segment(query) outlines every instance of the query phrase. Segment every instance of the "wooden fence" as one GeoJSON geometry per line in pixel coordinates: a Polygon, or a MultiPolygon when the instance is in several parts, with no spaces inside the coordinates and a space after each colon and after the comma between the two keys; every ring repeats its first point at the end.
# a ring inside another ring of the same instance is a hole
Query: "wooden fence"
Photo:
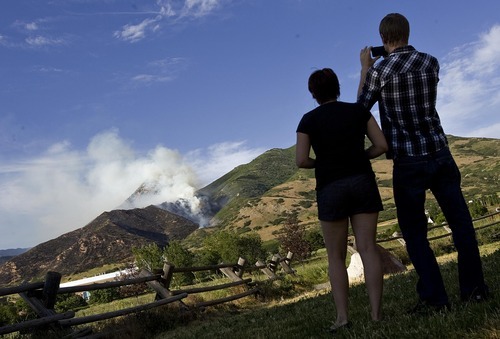
{"type": "Polygon", "coordinates": [[[185,308],[193,307],[198,309],[235,300],[258,293],[259,289],[252,279],[243,277],[244,273],[259,270],[264,273],[268,280],[279,279],[278,270],[285,274],[295,274],[295,270],[291,268],[293,253],[289,252],[284,259],[277,253],[267,264],[259,261],[253,266],[247,266],[245,261],[242,257],[235,264],[224,264],[199,267],[176,267],[172,264],[165,263],[163,269],[153,273],[146,270],[141,270],[137,278],[127,278],[123,280],[66,287],[60,287],[61,274],[56,272],[47,272],[44,282],[38,282],[0,289],[0,297],[9,295],[18,294],[25,300],[30,308],[37,314],[38,318],[0,327],[0,335],[19,331],[26,332],[37,330],[50,330],[60,333],[67,333],[65,337],[70,338],[82,338],[92,333],[92,327],[75,330],[70,327],[103,320],[138,312],[175,302],[179,302],[185,308]],[[141,305],[105,313],[79,317],[75,317],[75,311],[58,313],[54,310],[57,294],[79,293],[89,291],[112,288],[145,283],[156,293],[155,301],[141,305]],[[196,272],[200,271],[219,271],[229,278],[232,282],[211,286],[180,289],[171,289],[172,278],[175,273],[196,272]],[[200,302],[187,306],[182,300],[191,294],[226,289],[236,286],[243,286],[245,291],[222,298],[200,302]]]}
{"type": "MultiPolygon", "coordinates": [[[[500,211],[496,211],[496,212],[486,215],[473,219],[473,222],[476,223],[477,221],[489,219],[492,221],[487,224],[479,226],[475,226],[475,230],[477,231],[491,227],[500,224],[500,220],[497,220],[500,215],[500,211]]],[[[441,224],[428,227],[428,231],[437,230],[435,229],[443,228],[446,232],[443,234],[427,238],[430,241],[435,240],[446,237],[451,236],[452,232],[447,222],[441,224]]],[[[377,243],[387,242],[396,240],[405,246],[405,242],[401,233],[388,238],[384,239],[377,240],[377,243]]]]}

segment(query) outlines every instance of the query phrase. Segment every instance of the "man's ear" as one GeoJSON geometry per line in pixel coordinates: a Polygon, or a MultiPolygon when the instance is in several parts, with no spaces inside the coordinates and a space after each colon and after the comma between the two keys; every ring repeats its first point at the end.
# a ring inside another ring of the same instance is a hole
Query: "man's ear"
{"type": "Polygon", "coordinates": [[[387,42],[385,38],[384,40],[384,37],[382,33],[380,33],[380,36],[383,44],[386,44],[387,42]]]}

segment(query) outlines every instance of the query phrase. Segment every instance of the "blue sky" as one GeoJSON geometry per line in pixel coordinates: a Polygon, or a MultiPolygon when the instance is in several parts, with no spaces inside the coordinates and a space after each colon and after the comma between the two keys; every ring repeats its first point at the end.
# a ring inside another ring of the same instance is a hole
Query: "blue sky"
{"type": "Polygon", "coordinates": [[[366,45],[379,45],[378,24],[385,14],[398,11],[408,17],[411,25],[410,43],[418,49],[436,55],[441,65],[438,109],[446,133],[461,136],[500,138],[500,2],[496,0],[480,1],[432,1],[230,0],[134,1],[111,0],[4,0],[0,13],[0,242],[0,249],[33,246],[85,225],[102,212],[117,208],[141,183],[155,180],[163,185],[158,195],[140,202],[140,206],[180,198],[191,198],[195,190],[271,148],[286,148],[294,144],[296,126],[301,116],[316,106],[307,91],[307,77],[317,68],[332,67],[341,81],[341,100],[354,101],[360,72],[359,50],[366,45]]]}

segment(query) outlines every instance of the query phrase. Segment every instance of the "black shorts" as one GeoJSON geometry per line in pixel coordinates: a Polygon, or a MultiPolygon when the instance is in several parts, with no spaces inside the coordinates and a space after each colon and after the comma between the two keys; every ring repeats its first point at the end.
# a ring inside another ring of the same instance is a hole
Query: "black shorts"
{"type": "Polygon", "coordinates": [[[361,174],[339,179],[328,184],[319,190],[317,192],[318,218],[323,221],[333,221],[351,216],[352,215],[363,213],[374,213],[383,210],[382,202],[375,178],[374,174],[361,174]]]}

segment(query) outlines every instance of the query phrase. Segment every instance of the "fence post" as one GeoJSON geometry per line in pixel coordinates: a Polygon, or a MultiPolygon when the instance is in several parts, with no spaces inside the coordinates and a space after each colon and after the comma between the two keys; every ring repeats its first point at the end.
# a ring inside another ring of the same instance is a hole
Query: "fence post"
{"type": "Polygon", "coordinates": [[[161,277],[163,286],[168,290],[172,279],[175,267],[176,266],[170,263],[166,262],[165,261],[163,268],[163,273],[161,277]]]}
{"type": "MultiPolygon", "coordinates": [[[[164,285],[157,280],[152,280],[154,281],[148,281],[146,284],[157,293],[156,294],[155,300],[165,299],[171,297],[172,295],[171,291],[167,289],[164,285]]],[[[152,273],[144,269],[142,269],[139,274],[139,277],[148,277],[152,275],[152,273]]]]}
{"type": "Polygon", "coordinates": [[[245,259],[241,257],[238,260],[238,266],[236,271],[235,272],[237,276],[241,278],[243,275],[244,271],[244,267],[246,263],[246,259],[245,259]]]}
{"type": "Polygon", "coordinates": [[[267,275],[269,279],[275,279],[277,278],[276,274],[267,267],[263,262],[259,260],[259,261],[256,262],[256,266],[262,267],[261,270],[263,273],[267,275]]]}
{"type": "Polygon", "coordinates": [[[268,264],[269,269],[274,273],[276,272],[277,267],[279,259],[279,255],[278,254],[274,254],[268,264]]]}
{"type": "Polygon", "coordinates": [[[219,269],[222,273],[232,280],[235,281],[240,281],[243,279],[238,274],[234,272],[232,268],[228,267],[224,267],[219,269]]]}
{"type": "Polygon", "coordinates": [[[46,275],[45,282],[42,294],[42,298],[44,305],[47,309],[54,309],[55,303],[56,303],[57,291],[58,291],[61,279],[61,274],[57,272],[49,271],[46,275]]]}
{"type": "Polygon", "coordinates": [[[293,253],[289,251],[287,254],[287,257],[284,259],[280,258],[282,257],[278,255],[280,261],[279,262],[284,271],[288,274],[292,274],[293,275],[295,274],[295,270],[294,270],[290,267],[290,263],[293,257],[293,253]]]}
{"type": "MultiPolygon", "coordinates": [[[[26,302],[30,307],[40,318],[51,317],[56,315],[54,308],[61,278],[61,274],[57,272],[48,272],[46,275],[44,286],[42,291],[31,291],[18,293],[26,302]]],[[[61,328],[58,323],[48,323],[44,328],[50,328],[56,331],[61,328]]]]}

